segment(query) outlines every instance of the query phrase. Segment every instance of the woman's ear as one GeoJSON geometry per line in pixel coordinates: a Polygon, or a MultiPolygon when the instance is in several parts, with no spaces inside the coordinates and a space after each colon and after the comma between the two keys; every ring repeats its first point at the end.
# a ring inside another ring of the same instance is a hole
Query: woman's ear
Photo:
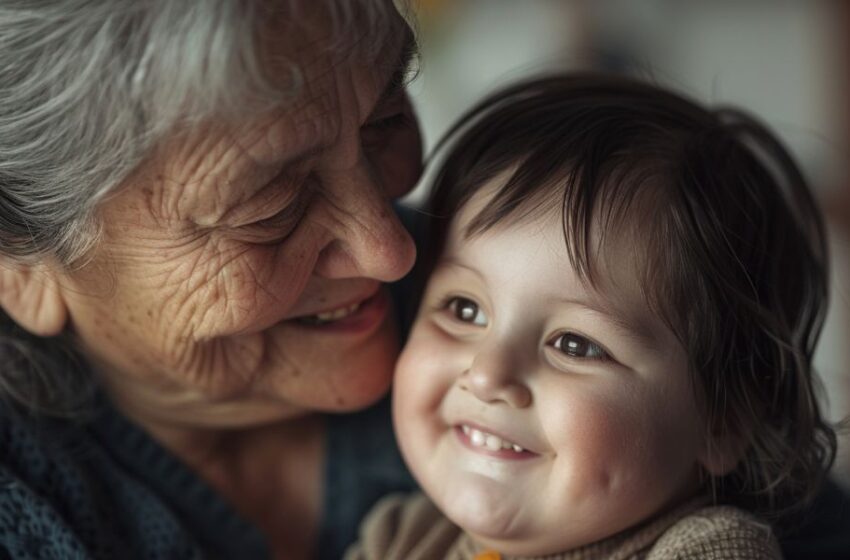
{"type": "Polygon", "coordinates": [[[703,445],[703,449],[698,459],[705,470],[714,477],[720,477],[728,474],[736,468],[745,454],[747,448],[748,436],[729,433],[710,434],[703,445]]]}
{"type": "Polygon", "coordinates": [[[60,289],[55,270],[47,264],[28,265],[11,262],[0,258],[0,307],[19,325],[33,334],[40,336],[53,336],[59,334],[64,328],[68,318],[68,310],[60,289]]]}

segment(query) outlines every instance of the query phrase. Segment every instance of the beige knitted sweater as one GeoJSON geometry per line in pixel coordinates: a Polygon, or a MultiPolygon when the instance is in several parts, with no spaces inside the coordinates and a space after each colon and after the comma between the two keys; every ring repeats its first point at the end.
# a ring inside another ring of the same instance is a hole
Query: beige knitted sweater
{"type": "MultiPolygon", "coordinates": [[[[782,558],[778,544],[769,527],[744,511],[728,506],[701,507],[706,502],[699,500],[687,504],[640,526],[586,546],[563,553],[534,558],[534,560],[663,560],[684,559],[711,560],[730,559],[757,560],[782,558]]],[[[485,550],[475,544],[473,540],[441,514],[428,498],[421,494],[410,496],[392,495],[378,503],[360,527],[360,540],[347,551],[344,560],[517,560],[521,559],[485,550]]]]}

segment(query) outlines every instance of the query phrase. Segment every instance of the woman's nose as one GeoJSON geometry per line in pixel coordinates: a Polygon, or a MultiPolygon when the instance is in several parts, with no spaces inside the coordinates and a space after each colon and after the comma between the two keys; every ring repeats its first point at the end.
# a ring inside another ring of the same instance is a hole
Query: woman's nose
{"type": "Polygon", "coordinates": [[[476,356],[470,368],[462,374],[459,384],[461,389],[469,391],[480,400],[492,404],[503,403],[515,408],[525,408],[531,404],[532,396],[530,390],[512,360],[502,352],[482,352],[476,356]]]}
{"type": "Polygon", "coordinates": [[[402,277],[412,268],[417,253],[411,237],[401,223],[391,205],[391,201],[373,179],[367,167],[361,166],[341,180],[332,193],[332,217],[333,239],[321,250],[315,269],[317,275],[328,278],[366,277],[386,282],[395,281],[402,277]]]}

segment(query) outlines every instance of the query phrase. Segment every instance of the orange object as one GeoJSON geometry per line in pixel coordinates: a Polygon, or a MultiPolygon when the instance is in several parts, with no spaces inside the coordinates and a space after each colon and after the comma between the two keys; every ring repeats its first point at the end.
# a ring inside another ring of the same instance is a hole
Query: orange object
{"type": "Polygon", "coordinates": [[[501,560],[501,554],[495,551],[487,550],[489,551],[484,551],[477,554],[474,558],[474,560],[501,560]]]}

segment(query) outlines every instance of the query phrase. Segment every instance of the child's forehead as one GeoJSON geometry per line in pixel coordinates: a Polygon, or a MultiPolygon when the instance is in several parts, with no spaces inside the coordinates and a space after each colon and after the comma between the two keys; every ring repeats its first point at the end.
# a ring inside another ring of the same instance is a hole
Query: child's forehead
{"type": "Polygon", "coordinates": [[[570,257],[569,244],[575,242],[565,229],[562,197],[537,193],[538,199],[528,201],[529,210],[517,209],[515,213],[483,230],[469,231],[469,225],[481,214],[510,176],[509,170],[495,177],[479,188],[459,210],[450,226],[444,257],[459,262],[469,258],[474,249],[486,243],[489,249],[487,256],[504,266],[523,262],[522,257],[526,257],[528,269],[547,270],[562,274],[564,288],[573,292],[580,290],[583,297],[596,302],[601,306],[634,307],[637,299],[644,303],[643,269],[644,261],[639,257],[647,252],[642,236],[634,234],[631,227],[615,227],[610,231],[602,232],[603,223],[598,215],[592,219],[589,234],[589,265],[593,272],[592,278],[578,273],[570,257]],[[517,255],[520,251],[528,254],[517,255]]]}
{"type": "MultiPolygon", "coordinates": [[[[501,172],[478,187],[470,198],[460,206],[449,227],[449,239],[457,243],[463,240],[471,241],[486,232],[489,236],[517,237],[521,235],[534,235],[547,240],[556,239],[563,250],[551,255],[552,259],[570,261],[570,246],[583,241],[588,245],[588,263],[599,277],[600,285],[605,285],[604,279],[607,275],[613,279],[640,270],[643,260],[639,257],[648,253],[650,249],[648,241],[653,202],[650,196],[635,198],[628,211],[614,215],[599,202],[589,218],[589,226],[586,239],[579,239],[569,221],[564,208],[565,201],[562,190],[555,185],[531,190],[520,204],[495,222],[484,228],[470,228],[489,207],[516,170],[512,167],[501,172]]],[[[595,277],[590,285],[597,283],[595,277]]]]}
{"type": "MultiPolygon", "coordinates": [[[[555,188],[534,188],[523,196],[523,200],[511,213],[506,215],[490,227],[483,228],[509,236],[518,229],[529,229],[548,230],[558,217],[563,214],[559,201],[561,197],[556,193],[555,188]]],[[[474,228],[474,224],[491,206],[495,198],[501,194],[506,184],[516,173],[516,164],[502,171],[476,188],[474,194],[459,207],[450,225],[450,235],[459,238],[473,238],[479,233],[481,228],[474,228]]]]}

